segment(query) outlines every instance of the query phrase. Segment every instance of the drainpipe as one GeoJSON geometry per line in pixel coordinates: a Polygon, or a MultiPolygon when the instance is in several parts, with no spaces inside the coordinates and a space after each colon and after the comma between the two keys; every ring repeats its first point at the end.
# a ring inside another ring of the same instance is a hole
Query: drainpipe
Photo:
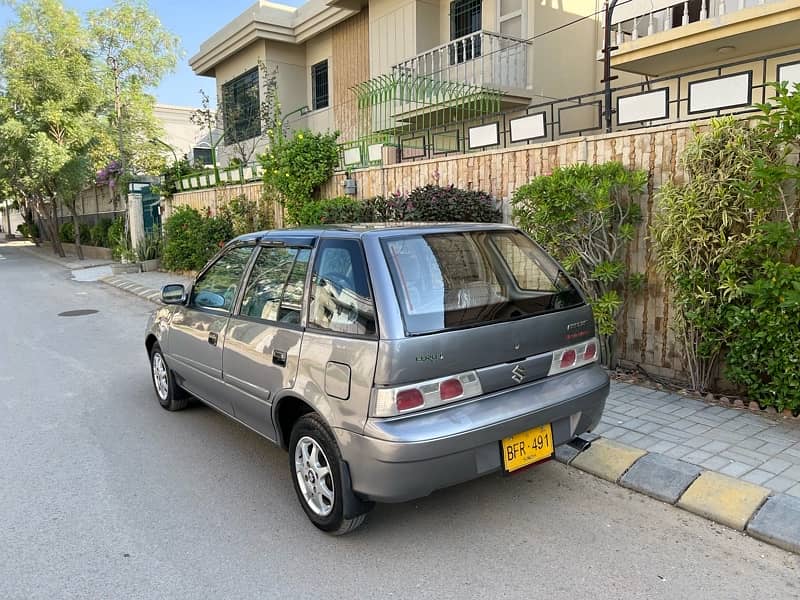
{"type": "Polygon", "coordinates": [[[618,0],[605,1],[604,6],[605,17],[603,59],[604,67],[603,80],[600,82],[604,84],[604,108],[606,131],[609,134],[612,130],[612,117],[613,113],[611,104],[612,98],[611,82],[619,77],[611,75],[611,52],[618,48],[615,46],[611,47],[611,33],[613,12],[617,4],[618,0]]]}

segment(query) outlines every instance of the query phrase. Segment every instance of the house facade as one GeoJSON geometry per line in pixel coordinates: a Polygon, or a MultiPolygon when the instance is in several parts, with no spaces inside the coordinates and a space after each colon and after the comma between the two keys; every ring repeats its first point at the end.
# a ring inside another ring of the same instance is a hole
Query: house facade
{"type": "MultiPolygon", "coordinates": [[[[226,138],[255,140],[262,151],[266,141],[256,113],[263,91],[264,73],[275,73],[282,114],[290,127],[340,131],[343,170],[507,146],[749,111],[754,103],[769,99],[769,81],[800,81],[800,0],[625,0],[618,2],[610,18],[612,90],[603,90],[605,4],[595,0],[313,0],[296,9],[261,0],[232,21],[204,43],[189,62],[195,73],[215,78],[218,96],[223,100],[226,138]]],[[[233,155],[229,139],[219,156],[233,155]]]]}
{"type": "MultiPolygon", "coordinates": [[[[567,97],[595,88],[601,69],[591,58],[600,41],[596,20],[592,16],[597,9],[597,0],[568,0],[536,3],[525,0],[312,0],[297,9],[261,0],[205,41],[189,63],[196,74],[215,77],[218,97],[231,103],[256,104],[259,96],[253,93],[264,83],[257,65],[263,64],[267,72],[277,69],[277,87],[282,113],[291,127],[307,127],[314,131],[339,130],[341,141],[359,150],[362,163],[384,162],[388,157],[379,150],[382,142],[398,135],[413,139],[414,132],[439,127],[446,133],[453,123],[477,122],[486,115],[524,107],[543,99],[567,97]],[[565,43],[573,54],[591,59],[570,61],[566,70],[563,58],[565,43]],[[565,36],[542,35],[577,19],[565,36]]],[[[260,136],[259,123],[240,124],[236,116],[255,113],[251,105],[228,112],[236,135],[260,136]]],[[[453,131],[436,139],[441,151],[455,151],[464,146],[463,131],[453,131]]]]}
{"type": "MultiPolygon", "coordinates": [[[[197,109],[192,107],[170,105],[161,103],[157,103],[154,108],[154,116],[162,125],[164,132],[163,137],[157,141],[162,147],[165,159],[169,161],[186,157],[191,163],[211,165],[211,145],[212,141],[207,130],[203,126],[193,122],[192,117],[197,109]]],[[[221,133],[215,131],[213,137],[215,142],[221,133]]]]}

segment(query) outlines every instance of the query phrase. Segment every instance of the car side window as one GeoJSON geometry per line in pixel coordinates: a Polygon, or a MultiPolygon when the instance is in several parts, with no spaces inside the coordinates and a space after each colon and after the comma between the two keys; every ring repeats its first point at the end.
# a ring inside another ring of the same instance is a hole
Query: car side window
{"type": "Polygon", "coordinates": [[[306,277],[310,255],[310,249],[264,247],[260,249],[253,266],[245,291],[240,311],[240,315],[262,320],[293,324],[299,324],[306,277]]]}
{"type": "Polygon", "coordinates": [[[224,254],[198,279],[193,287],[189,305],[194,307],[216,309],[224,311],[230,311],[232,307],[247,263],[254,248],[250,247],[238,247],[230,249],[224,254]]]}
{"type": "Polygon", "coordinates": [[[360,243],[356,240],[328,239],[322,241],[319,246],[312,276],[311,299],[309,310],[309,326],[328,331],[353,335],[374,335],[376,331],[375,311],[370,291],[366,265],[360,243]]]}

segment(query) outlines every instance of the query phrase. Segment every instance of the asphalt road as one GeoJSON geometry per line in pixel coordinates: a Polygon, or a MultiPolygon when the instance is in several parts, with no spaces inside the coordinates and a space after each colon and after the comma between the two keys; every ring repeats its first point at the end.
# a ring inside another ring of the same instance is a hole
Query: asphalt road
{"type": "Polygon", "coordinates": [[[178,413],[166,413],[155,401],[143,345],[143,329],[151,304],[103,284],[71,281],[66,270],[0,244],[0,568],[0,599],[68,598],[508,598],[787,599],[800,597],[799,558],[684,512],[552,462],[514,477],[489,476],[409,504],[377,506],[362,529],[344,538],[329,538],[309,525],[291,489],[285,452],[200,404],[178,413]],[[87,308],[100,311],[89,316],[59,317],[59,312],[87,308]]]}

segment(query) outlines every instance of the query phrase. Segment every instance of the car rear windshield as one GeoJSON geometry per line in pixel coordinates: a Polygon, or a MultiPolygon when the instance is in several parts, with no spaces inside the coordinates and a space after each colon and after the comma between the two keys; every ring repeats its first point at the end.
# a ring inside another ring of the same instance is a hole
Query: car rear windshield
{"type": "Polygon", "coordinates": [[[556,263],[525,235],[514,230],[490,231],[419,234],[383,240],[383,247],[403,314],[407,333],[413,335],[519,319],[577,306],[583,303],[581,295],[556,263]]]}

